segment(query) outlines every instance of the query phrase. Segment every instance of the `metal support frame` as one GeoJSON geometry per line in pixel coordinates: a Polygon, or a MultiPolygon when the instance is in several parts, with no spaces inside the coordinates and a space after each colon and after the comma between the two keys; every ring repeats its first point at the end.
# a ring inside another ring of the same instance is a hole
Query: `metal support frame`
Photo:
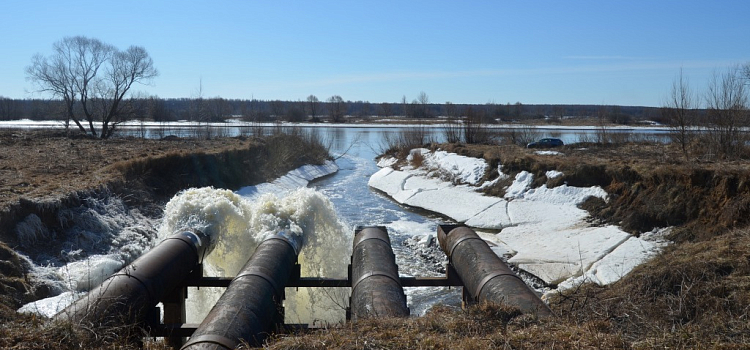
{"type": "MultiPolygon", "coordinates": [[[[543,301],[489,249],[488,245],[469,228],[456,225],[440,225],[438,229],[438,239],[449,260],[444,277],[399,277],[387,232],[384,227],[358,227],[355,232],[353,253],[348,278],[301,277],[300,266],[296,264],[296,247],[293,254],[295,258],[290,266],[271,264],[264,268],[258,267],[252,257],[236,278],[202,277],[202,265],[197,265],[171,293],[162,296],[164,322],[160,325],[157,317],[148,328],[152,336],[166,337],[169,345],[176,348],[190,348],[207,345],[230,348],[241,339],[252,341],[253,334],[240,336],[197,331],[205,325],[185,324],[185,302],[188,286],[202,288],[231,288],[239,281],[251,278],[254,285],[263,284],[271,301],[255,301],[260,304],[267,302],[273,304],[274,310],[264,306],[263,318],[266,325],[276,325],[276,329],[300,329],[307,325],[283,325],[283,311],[280,307],[285,288],[308,287],[326,287],[353,288],[346,319],[383,316],[408,316],[403,289],[410,287],[462,287],[462,301],[464,306],[483,301],[504,302],[540,316],[552,316],[551,312],[543,301]],[[370,315],[361,311],[385,306],[383,309],[370,315]],[[355,294],[363,292],[366,296],[355,302],[355,294]],[[184,347],[185,337],[196,335],[184,347]],[[368,303],[366,307],[357,304],[368,303]]],[[[268,332],[275,327],[257,326],[263,332],[268,332]]],[[[207,327],[215,330],[227,327],[214,325],[207,327]]],[[[233,300],[241,304],[247,302],[244,298],[233,300]]],[[[281,237],[273,240],[283,241],[289,238],[281,237]]],[[[232,303],[229,308],[238,309],[232,303]]],[[[290,248],[296,245],[289,243],[290,248]]]]}

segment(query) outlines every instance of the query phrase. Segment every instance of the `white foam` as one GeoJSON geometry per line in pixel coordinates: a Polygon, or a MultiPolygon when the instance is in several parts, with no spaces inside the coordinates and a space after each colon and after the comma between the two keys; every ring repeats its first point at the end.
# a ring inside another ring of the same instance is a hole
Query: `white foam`
{"type": "MultiPolygon", "coordinates": [[[[333,278],[346,277],[348,259],[350,255],[350,231],[338,218],[330,201],[319,192],[306,188],[297,189],[282,197],[267,193],[248,198],[227,190],[209,188],[188,189],[174,197],[165,208],[165,215],[160,232],[163,236],[187,228],[197,228],[210,235],[215,243],[213,250],[204,261],[204,273],[209,276],[234,277],[250,257],[264,237],[283,231],[303,238],[303,246],[298,258],[304,276],[323,276],[333,278]]],[[[289,291],[286,302],[288,317],[295,322],[310,322],[316,318],[337,321],[338,317],[331,316],[335,307],[330,305],[326,291],[289,291]]],[[[221,294],[204,288],[199,291],[188,293],[196,296],[189,299],[188,306],[192,310],[187,322],[200,321],[221,294]]],[[[342,317],[345,310],[338,308],[339,313],[342,317]]]]}

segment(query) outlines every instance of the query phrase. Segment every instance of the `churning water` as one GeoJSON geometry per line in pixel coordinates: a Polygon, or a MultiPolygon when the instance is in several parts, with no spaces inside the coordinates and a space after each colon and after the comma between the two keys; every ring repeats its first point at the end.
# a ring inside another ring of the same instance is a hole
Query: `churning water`
{"type": "MultiPolygon", "coordinates": [[[[166,205],[164,218],[159,233],[160,237],[166,237],[175,232],[192,228],[198,229],[209,235],[213,243],[213,249],[204,261],[204,275],[215,277],[232,277],[236,275],[265,237],[283,232],[301,238],[302,246],[298,259],[303,276],[322,276],[334,278],[345,278],[347,274],[347,264],[351,250],[344,244],[350,235],[347,226],[340,221],[331,202],[320,192],[307,188],[302,188],[278,197],[274,194],[265,194],[249,199],[228,190],[209,188],[185,190],[176,196],[166,205]]],[[[288,322],[311,322],[315,320],[328,320],[337,321],[338,317],[329,313],[347,300],[341,292],[328,290],[288,290],[286,304],[288,322]]],[[[189,291],[188,307],[189,313],[188,322],[199,323],[222,293],[223,289],[203,288],[189,291]]]]}

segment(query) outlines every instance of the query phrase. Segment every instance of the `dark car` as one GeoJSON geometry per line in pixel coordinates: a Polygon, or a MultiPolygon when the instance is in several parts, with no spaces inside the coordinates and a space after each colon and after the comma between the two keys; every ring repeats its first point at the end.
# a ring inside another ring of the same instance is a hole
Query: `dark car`
{"type": "Polygon", "coordinates": [[[562,140],[555,138],[543,138],[541,140],[527,144],[527,148],[550,148],[563,146],[564,144],[562,140]]]}

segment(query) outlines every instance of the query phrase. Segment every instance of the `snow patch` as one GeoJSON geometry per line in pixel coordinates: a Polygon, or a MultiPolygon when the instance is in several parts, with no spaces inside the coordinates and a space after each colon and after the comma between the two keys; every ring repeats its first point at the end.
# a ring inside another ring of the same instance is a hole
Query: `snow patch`
{"type": "Polygon", "coordinates": [[[564,154],[560,152],[556,151],[535,151],[534,153],[538,155],[558,156],[563,156],[564,154]]]}
{"type": "Polygon", "coordinates": [[[506,189],[505,199],[521,198],[525,192],[529,189],[533,180],[533,175],[526,171],[522,171],[516,175],[514,182],[506,189]]]}
{"type": "Polygon", "coordinates": [[[381,168],[390,167],[397,163],[397,159],[393,157],[381,157],[376,165],[381,168]]]}
{"type": "Polygon", "coordinates": [[[564,175],[562,172],[555,170],[549,170],[551,171],[547,171],[545,174],[548,179],[553,179],[558,178],[564,175]]]}

